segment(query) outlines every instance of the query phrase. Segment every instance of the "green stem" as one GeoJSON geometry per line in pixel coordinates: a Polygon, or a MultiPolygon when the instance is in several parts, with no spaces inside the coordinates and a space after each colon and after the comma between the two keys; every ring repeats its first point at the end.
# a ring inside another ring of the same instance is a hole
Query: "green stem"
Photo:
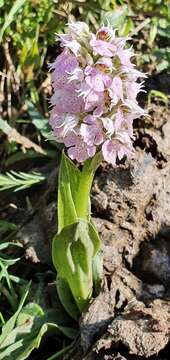
{"type": "Polygon", "coordinates": [[[89,173],[85,171],[83,168],[82,175],[79,185],[76,201],[76,211],[79,218],[84,218],[86,219],[88,215],[89,200],[89,196],[91,188],[94,175],[94,173],[93,172],[89,173]]]}
{"type": "Polygon", "coordinates": [[[83,168],[77,194],[75,207],[76,205],[76,211],[79,218],[87,219],[87,218],[89,214],[89,201],[91,188],[95,173],[100,164],[102,160],[102,156],[100,151],[91,159],[86,161],[83,167],[83,168]]]}

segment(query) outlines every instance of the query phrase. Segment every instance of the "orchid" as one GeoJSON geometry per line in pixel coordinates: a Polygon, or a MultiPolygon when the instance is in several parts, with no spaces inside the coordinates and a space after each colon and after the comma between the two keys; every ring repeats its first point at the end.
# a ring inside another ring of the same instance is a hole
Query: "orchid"
{"type": "Polygon", "coordinates": [[[116,37],[116,31],[110,27],[102,26],[94,35],[89,29],[88,25],[82,22],[68,23],[68,33],[58,35],[62,51],[51,66],[52,74],[52,84],[54,92],[51,98],[51,110],[49,122],[51,126],[54,139],[58,142],[63,143],[67,151],[68,157],[63,153],[60,167],[59,178],[58,203],[58,234],[54,237],[52,253],[53,262],[58,274],[57,287],[60,299],[67,311],[75,318],[77,313],[76,306],[80,313],[86,308],[91,297],[97,293],[102,276],[101,242],[96,230],[92,224],[90,208],[90,192],[95,172],[103,159],[114,167],[125,157],[131,158],[134,154],[133,147],[133,120],[144,115],[146,111],[138,105],[137,98],[138,92],[143,91],[143,82],[139,82],[138,79],[146,76],[136,69],[131,59],[134,55],[132,48],[125,47],[128,39],[116,37]],[[72,160],[83,165],[81,172],[72,160]]]}
{"type": "Polygon", "coordinates": [[[145,111],[138,106],[136,98],[138,93],[143,90],[143,82],[139,83],[136,79],[146,76],[137,70],[131,60],[134,55],[132,48],[125,48],[126,39],[117,37],[115,30],[110,27],[101,27],[96,34],[91,33],[87,24],[80,22],[68,24],[68,34],[59,35],[60,44],[64,49],[51,66],[52,72],[52,81],[54,92],[51,101],[53,108],[51,112],[50,123],[56,141],[63,142],[68,149],[68,154],[71,158],[76,160],[81,163],[88,158],[92,158],[96,152],[101,151],[104,160],[115,166],[117,161],[120,157],[115,147],[111,147],[111,156],[106,155],[106,144],[118,143],[122,153],[128,157],[132,155],[133,151],[122,151],[127,146],[132,145],[132,140],[133,136],[132,125],[134,118],[144,115],[145,111]],[[75,149],[81,142],[83,145],[81,150],[82,156],[77,156],[77,151],[71,150],[65,137],[72,136],[73,132],[76,136],[76,140],[75,149]],[[120,142],[122,131],[126,131],[127,135],[125,140],[120,142]],[[93,124],[89,124],[84,118],[93,118],[93,124]],[[94,150],[89,152],[89,137],[90,143],[94,150]],[[108,119],[110,119],[109,130],[104,124],[108,123],[108,119]],[[58,120],[58,126],[55,122],[59,116],[62,120],[58,120]]]}

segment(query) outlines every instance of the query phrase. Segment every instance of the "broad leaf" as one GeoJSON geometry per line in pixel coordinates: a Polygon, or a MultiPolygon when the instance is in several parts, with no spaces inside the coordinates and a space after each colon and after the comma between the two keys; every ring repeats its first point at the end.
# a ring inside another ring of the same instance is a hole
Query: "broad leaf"
{"type": "Polygon", "coordinates": [[[64,308],[67,312],[73,319],[78,320],[80,313],[77,307],[72,294],[70,290],[69,286],[66,280],[63,278],[58,277],[57,280],[57,290],[59,298],[64,308]]]}
{"type": "Polygon", "coordinates": [[[70,225],[75,222],[79,219],[84,219],[90,221],[91,210],[90,203],[90,192],[92,183],[96,169],[100,165],[101,161],[101,153],[99,152],[91,159],[87,160],[84,165],[81,172],[70,159],[63,152],[60,167],[59,174],[58,197],[58,232],[60,232],[64,226],[70,225]]]}
{"type": "Polygon", "coordinates": [[[93,293],[93,278],[94,280],[95,289],[94,293],[98,292],[101,276],[101,263],[97,257],[93,265],[93,260],[101,245],[99,237],[95,228],[90,222],[90,217],[91,213],[90,206],[90,192],[93,179],[95,172],[101,161],[101,154],[99,151],[93,158],[86,161],[81,172],[63,152],[60,166],[59,177],[58,202],[58,233],[54,238],[53,242],[52,255],[54,265],[58,273],[58,278],[57,287],[59,296],[62,303],[67,312],[76,320],[79,314],[85,309],[93,293]],[[96,272],[96,276],[93,276],[93,268],[96,272]],[[75,302],[79,310],[78,314],[75,306],[75,302]]]}
{"type": "Polygon", "coordinates": [[[60,277],[66,280],[71,290],[72,294],[79,309],[81,313],[85,308],[92,294],[93,285],[92,264],[92,260],[95,255],[99,249],[100,245],[100,240],[98,235],[94,227],[88,222],[84,220],[80,220],[72,224],[67,226],[58,234],[54,237],[53,241],[52,254],[54,266],[56,267],[59,277],[60,277]]]}

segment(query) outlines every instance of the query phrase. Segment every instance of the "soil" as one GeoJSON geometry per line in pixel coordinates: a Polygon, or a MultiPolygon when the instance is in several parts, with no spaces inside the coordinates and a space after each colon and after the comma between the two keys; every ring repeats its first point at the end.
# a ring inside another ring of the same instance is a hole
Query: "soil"
{"type": "MultiPolygon", "coordinates": [[[[131,160],[122,162],[116,169],[103,163],[96,175],[91,195],[93,217],[103,242],[104,268],[104,277],[100,295],[91,302],[87,313],[83,314],[80,320],[80,336],[73,351],[66,355],[63,359],[78,360],[137,360],[153,359],[164,360],[169,360],[170,328],[170,160],[170,123],[169,119],[170,111],[162,103],[153,103],[150,112],[150,118],[136,121],[135,126],[135,154],[131,160]]],[[[26,246],[26,255],[28,259],[35,263],[51,264],[51,239],[56,229],[56,196],[57,170],[54,164],[50,164],[48,183],[42,197],[41,189],[30,193],[31,204],[34,204],[31,210],[12,209],[10,216],[21,225],[17,237],[26,246]]]]}

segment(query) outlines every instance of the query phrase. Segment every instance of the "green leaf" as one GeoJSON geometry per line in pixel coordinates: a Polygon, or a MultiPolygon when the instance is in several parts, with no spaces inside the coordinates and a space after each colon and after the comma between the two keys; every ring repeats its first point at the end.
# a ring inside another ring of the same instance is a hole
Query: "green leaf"
{"type": "Polygon", "coordinates": [[[77,216],[75,207],[75,203],[74,199],[78,185],[79,179],[79,171],[75,165],[65,156],[64,152],[63,152],[59,171],[59,175],[58,196],[58,232],[59,232],[66,226],[76,222],[77,220],[77,216]]]}
{"type": "MultiPolygon", "coordinates": [[[[4,132],[8,137],[8,139],[10,143],[13,142],[17,143],[23,146],[23,148],[28,149],[32,148],[37,152],[41,154],[46,155],[46,153],[41,147],[30,140],[24,136],[19,133],[16,129],[11,127],[7,122],[8,121],[2,120],[0,117],[0,130],[4,132]]],[[[16,149],[16,146],[15,147],[16,149]]]]}
{"type": "Polygon", "coordinates": [[[157,24],[152,24],[150,28],[149,36],[148,41],[149,46],[151,47],[153,44],[157,34],[157,30],[158,28],[157,24]]]}
{"type": "Polygon", "coordinates": [[[0,313],[0,323],[1,321],[0,326],[1,326],[5,324],[5,321],[1,312],[0,313]]]}
{"type": "Polygon", "coordinates": [[[81,172],[70,159],[63,152],[60,167],[59,174],[58,197],[58,232],[60,232],[63,227],[76,222],[79,218],[87,220],[90,220],[91,211],[90,202],[90,192],[92,183],[96,169],[100,165],[102,157],[100,151],[91,159],[86,161],[81,172]]]}
{"type": "Polygon", "coordinates": [[[0,118],[0,130],[2,131],[7,135],[10,133],[11,129],[11,128],[7,122],[7,121],[0,118]]]}
{"type": "Polygon", "coordinates": [[[45,138],[49,138],[49,133],[50,135],[51,131],[49,124],[49,120],[43,117],[40,113],[30,101],[27,101],[26,104],[28,108],[28,112],[32,122],[34,125],[41,133],[45,138]]]}
{"type": "Polygon", "coordinates": [[[21,309],[17,311],[16,322],[15,320],[16,326],[11,327],[6,335],[3,342],[0,347],[0,359],[7,360],[23,360],[27,358],[31,354],[32,350],[39,347],[42,338],[44,334],[48,331],[52,330],[56,332],[62,332],[66,336],[73,339],[77,336],[77,330],[71,327],[63,326],[60,320],[58,325],[57,312],[54,310],[44,312],[40,306],[35,303],[30,303],[21,310],[21,309]]]}
{"type": "Polygon", "coordinates": [[[167,107],[168,105],[168,96],[162,92],[157,90],[151,90],[148,96],[148,106],[151,106],[151,100],[152,98],[156,98],[163,102],[167,107]]]}
{"type": "Polygon", "coordinates": [[[93,284],[92,264],[92,260],[95,255],[100,247],[100,240],[98,235],[93,225],[86,221],[81,219],[75,223],[64,227],[61,232],[56,235],[53,240],[52,251],[52,256],[54,265],[58,273],[59,277],[65,279],[69,286],[76,303],[81,313],[85,309],[92,294],[93,284]]]}
{"type": "Polygon", "coordinates": [[[71,292],[68,284],[66,280],[62,278],[58,277],[57,280],[56,284],[57,286],[57,292],[60,300],[64,308],[67,312],[74,320],[78,320],[80,313],[75,303],[73,296],[71,292]]]}
{"type": "Polygon", "coordinates": [[[70,183],[71,192],[72,196],[72,198],[74,202],[75,203],[77,195],[77,192],[81,176],[81,172],[77,167],[63,152],[63,155],[64,161],[67,167],[70,183]]]}
{"type": "Polygon", "coordinates": [[[4,220],[0,220],[0,232],[2,228],[3,231],[16,230],[17,228],[18,227],[14,224],[4,220]]]}
{"type": "Polygon", "coordinates": [[[33,150],[27,150],[26,154],[21,151],[18,151],[13,154],[6,159],[5,163],[6,167],[8,167],[12,165],[17,162],[24,160],[37,158],[41,158],[45,156],[49,157],[50,158],[56,158],[56,150],[46,150],[46,154],[42,154],[38,153],[33,150]]]}
{"type": "MultiPolygon", "coordinates": [[[[58,274],[58,291],[60,299],[64,307],[70,315],[75,319],[78,315],[75,311],[74,300],[80,312],[85,309],[89,301],[93,291],[93,258],[100,248],[101,244],[98,234],[95,228],[90,222],[90,191],[95,171],[101,162],[101,154],[99,151],[93,159],[87,160],[83,167],[83,171],[79,171],[72,161],[71,162],[63,152],[59,174],[58,207],[58,234],[54,237],[52,251],[53,262],[58,274]],[[70,295],[69,288],[71,291],[74,301],[70,295]]],[[[100,269],[96,274],[95,282],[96,290],[99,286],[99,273],[102,274],[100,269]]]]}
{"type": "Polygon", "coordinates": [[[33,317],[38,316],[36,317],[40,317],[44,315],[44,312],[42,308],[36,303],[29,303],[23,308],[19,315],[17,319],[16,325],[19,326],[23,324],[27,321],[28,316],[33,317]]]}
{"type": "Polygon", "coordinates": [[[91,221],[89,224],[89,235],[93,243],[94,247],[94,255],[98,254],[97,253],[100,249],[101,245],[101,241],[98,233],[93,223],[91,221]]]}
{"type": "Polygon", "coordinates": [[[167,60],[163,60],[156,66],[157,72],[162,72],[164,70],[168,70],[170,67],[170,62],[167,60]]]}
{"type": "Polygon", "coordinates": [[[16,312],[6,323],[3,327],[2,330],[2,332],[0,336],[0,350],[3,346],[4,341],[5,343],[6,338],[11,331],[12,331],[14,327],[18,316],[22,308],[27,297],[29,292],[31,282],[26,287],[22,297],[18,308],[16,312]]]}
{"type": "Polygon", "coordinates": [[[127,20],[127,16],[131,15],[130,14],[127,5],[123,5],[125,6],[119,7],[113,11],[111,11],[103,13],[103,15],[101,19],[103,23],[104,23],[107,27],[108,23],[115,28],[118,29],[119,34],[122,35],[126,35],[123,33],[126,33],[129,28],[129,24],[130,26],[134,26],[132,22],[127,24],[127,30],[126,27],[124,28],[125,25],[127,20]]]}
{"type": "Polygon", "coordinates": [[[11,23],[15,20],[15,16],[17,13],[21,8],[27,0],[16,0],[11,8],[11,9],[7,15],[5,19],[5,21],[0,32],[0,42],[1,42],[5,31],[11,23]]]}
{"type": "Polygon", "coordinates": [[[4,0],[0,0],[0,9],[3,5],[4,7],[4,0]]]}
{"type": "Polygon", "coordinates": [[[12,171],[5,173],[7,174],[0,174],[0,191],[8,190],[9,189],[14,188],[16,192],[17,191],[22,190],[28,188],[45,180],[45,177],[41,174],[37,172],[27,173],[21,172],[17,172],[10,170],[12,171]]]}
{"type": "Polygon", "coordinates": [[[101,287],[101,284],[103,272],[103,255],[101,251],[98,251],[94,257],[93,260],[92,264],[93,272],[93,294],[95,297],[99,295],[101,287]]]}
{"type": "Polygon", "coordinates": [[[129,36],[127,35],[131,32],[133,32],[134,28],[134,24],[132,19],[131,18],[127,18],[124,24],[124,27],[123,25],[121,32],[120,30],[120,34],[122,34],[124,36],[129,36]]]}
{"type": "MultiPolygon", "coordinates": [[[[17,243],[13,242],[4,242],[0,244],[0,251],[1,251],[9,247],[10,246],[18,247],[22,248],[24,246],[22,244],[18,242],[19,243],[15,242],[17,243]]],[[[11,224],[11,225],[15,225],[16,226],[15,224],[11,224]]]]}

